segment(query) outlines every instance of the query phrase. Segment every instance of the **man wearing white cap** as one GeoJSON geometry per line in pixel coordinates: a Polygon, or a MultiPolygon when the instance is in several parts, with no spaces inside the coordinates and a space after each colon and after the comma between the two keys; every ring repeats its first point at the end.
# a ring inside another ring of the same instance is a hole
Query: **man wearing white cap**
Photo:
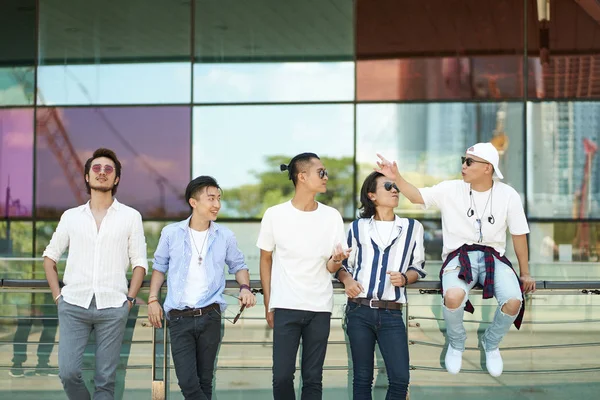
{"type": "Polygon", "coordinates": [[[419,189],[408,182],[400,175],[396,162],[390,162],[380,155],[377,170],[395,181],[402,194],[414,204],[421,204],[425,209],[435,205],[441,211],[443,235],[442,267],[440,273],[444,303],[443,308],[448,344],[445,365],[449,373],[456,374],[461,370],[462,354],[465,349],[466,333],[463,323],[464,311],[474,312],[468,297],[469,290],[479,283],[483,286],[483,298],[495,297],[499,303],[494,319],[481,338],[481,346],[486,354],[486,366],[489,374],[495,377],[502,375],[503,363],[499,350],[499,343],[513,324],[519,329],[524,311],[522,294],[535,291],[535,280],[529,275],[527,235],[530,231],[519,195],[513,188],[499,181],[503,176],[498,166],[499,156],[495,147],[490,143],[478,143],[468,149],[462,159],[462,180],[444,181],[432,187],[419,189]],[[511,234],[516,255],[518,260],[520,277],[516,275],[509,260],[505,256],[507,227],[511,234]]]}

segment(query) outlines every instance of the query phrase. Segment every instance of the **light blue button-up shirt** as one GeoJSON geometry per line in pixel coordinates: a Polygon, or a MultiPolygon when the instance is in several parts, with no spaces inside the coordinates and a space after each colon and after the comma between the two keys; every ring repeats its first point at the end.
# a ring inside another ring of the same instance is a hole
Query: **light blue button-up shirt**
{"type": "MultiPolygon", "coordinates": [[[[167,295],[163,306],[166,314],[173,309],[185,309],[182,301],[192,254],[189,232],[190,217],[183,221],[171,224],[163,228],[154,256],[152,269],[167,274],[167,295]]],[[[223,311],[227,307],[223,296],[225,285],[224,265],[228,265],[228,273],[234,274],[241,270],[248,269],[242,253],[238,247],[236,238],[232,231],[211,221],[208,233],[207,246],[207,252],[202,264],[206,271],[206,278],[208,282],[208,292],[196,303],[195,308],[205,307],[216,302],[220,304],[223,311]]]]}

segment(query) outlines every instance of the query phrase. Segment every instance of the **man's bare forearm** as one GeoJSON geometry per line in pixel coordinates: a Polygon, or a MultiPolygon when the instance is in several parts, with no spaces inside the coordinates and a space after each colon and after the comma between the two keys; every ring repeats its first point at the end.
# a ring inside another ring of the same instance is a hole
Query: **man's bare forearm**
{"type": "Polygon", "coordinates": [[[246,285],[250,286],[250,278],[248,270],[244,269],[243,269],[236,272],[235,275],[236,280],[239,285],[246,285]]]}
{"type": "Polygon", "coordinates": [[[268,307],[270,299],[270,289],[272,266],[272,253],[268,254],[261,250],[260,263],[260,276],[261,284],[263,292],[264,303],[265,307],[268,307]]]}
{"type": "Polygon", "coordinates": [[[59,294],[61,290],[60,288],[58,274],[56,265],[55,261],[47,257],[44,257],[43,265],[45,272],[46,278],[52,293],[53,298],[56,299],[59,294]]]}
{"type": "Polygon", "coordinates": [[[530,275],[528,263],[528,248],[526,235],[513,235],[513,245],[517,258],[519,265],[520,276],[526,275],[530,275]]]}
{"type": "Polygon", "coordinates": [[[128,296],[134,298],[136,297],[143,282],[146,272],[145,268],[137,265],[134,269],[129,287],[128,296]]]}
{"type": "Polygon", "coordinates": [[[153,297],[158,299],[158,298],[160,291],[165,279],[165,274],[157,270],[153,270],[150,285],[150,293],[149,298],[153,297]]]}
{"type": "Polygon", "coordinates": [[[424,201],[420,191],[413,185],[401,176],[398,176],[395,182],[398,187],[400,191],[411,203],[416,204],[424,204],[424,201]]]}

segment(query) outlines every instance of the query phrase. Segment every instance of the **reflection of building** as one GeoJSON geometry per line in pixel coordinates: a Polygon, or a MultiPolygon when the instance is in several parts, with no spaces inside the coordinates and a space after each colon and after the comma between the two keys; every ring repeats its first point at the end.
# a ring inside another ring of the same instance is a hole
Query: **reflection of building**
{"type": "MultiPolygon", "coordinates": [[[[530,117],[528,122],[529,144],[533,149],[535,157],[533,169],[537,178],[532,184],[530,190],[537,207],[541,207],[541,212],[557,216],[568,217],[572,215],[574,204],[583,182],[584,177],[585,157],[582,141],[586,138],[598,143],[600,139],[600,104],[591,102],[553,102],[551,103],[537,103],[529,107],[530,117]]],[[[600,161],[595,157],[590,172],[590,213],[598,208],[600,181],[600,161]]]]}

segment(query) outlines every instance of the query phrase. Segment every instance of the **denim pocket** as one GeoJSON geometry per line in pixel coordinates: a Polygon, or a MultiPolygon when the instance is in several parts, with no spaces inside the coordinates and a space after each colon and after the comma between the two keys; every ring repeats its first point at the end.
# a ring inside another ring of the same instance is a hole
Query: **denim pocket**
{"type": "Polygon", "coordinates": [[[222,317],[220,312],[214,309],[207,314],[207,318],[211,319],[209,320],[220,322],[222,317]]]}
{"type": "Polygon", "coordinates": [[[402,310],[384,310],[385,313],[391,317],[396,318],[403,319],[403,315],[402,310]]]}

